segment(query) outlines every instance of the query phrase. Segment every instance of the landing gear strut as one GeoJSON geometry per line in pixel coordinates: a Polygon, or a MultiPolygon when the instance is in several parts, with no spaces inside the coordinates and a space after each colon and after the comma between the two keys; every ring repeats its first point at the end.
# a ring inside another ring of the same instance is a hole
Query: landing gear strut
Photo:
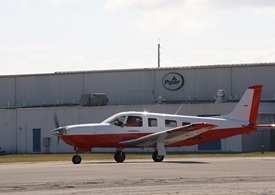
{"type": "Polygon", "coordinates": [[[158,155],[158,151],[156,150],[154,153],[153,151],[152,158],[154,161],[155,162],[162,162],[164,158],[164,155],[158,155]]]}
{"type": "Polygon", "coordinates": [[[126,157],[125,153],[122,151],[118,151],[114,154],[114,158],[117,163],[121,163],[124,162],[124,161],[126,157]]]}

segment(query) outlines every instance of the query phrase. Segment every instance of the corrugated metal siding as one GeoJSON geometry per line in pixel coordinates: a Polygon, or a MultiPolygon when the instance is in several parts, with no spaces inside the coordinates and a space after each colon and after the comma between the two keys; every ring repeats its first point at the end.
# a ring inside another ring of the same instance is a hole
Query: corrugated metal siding
{"type": "Polygon", "coordinates": [[[83,93],[83,75],[81,74],[63,74],[61,75],[54,75],[50,77],[51,97],[51,101],[56,103],[58,100],[59,104],[66,104],[79,103],[80,101],[81,94],[83,93]]]}
{"type": "Polygon", "coordinates": [[[0,108],[6,108],[15,106],[15,77],[2,77],[4,78],[0,78],[0,108]]]}
{"type": "Polygon", "coordinates": [[[84,93],[107,93],[109,100],[109,104],[113,105],[116,104],[126,104],[124,105],[133,104],[149,104],[153,102],[154,96],[154,71],[124,71],[122,72],[118,72],[94,73],[84,74],[84,93]]]}
{"type": "Polygon", "coordinates": [[[263,89],[261,99],[265,99],[265,100],[269,99],[274,99],[275,87],[275,75],[274,77],[275,70],[275,66],[271,66],[259,65],[260,66],[248,67],[232,67],[232,93],[240,99],[242,95],[248,86],[261,84],[263,85],[263,89]]]}
{"type": "Polygon", "coordinates": [[[16,126],[16,110],[14,109],[4,109],[0,110],[0,135],[1,133],[0,140],[0,147],[2,147],[1,151],[2,150],[5,151],[8,153],[14,153],[18,152],[16,150],[17,141],[16,132],[17,129],[16,126]]]}
{"type": "MultiPolygon", "coordinates": [[[[152,112],[169,113],[175,113],[181,105],[179,104],[163,104],[159,105],[149,105],[145,106],[141,105],[131,106],[115,106],[89,107],[67,107],[45,108],[36,108],[2,109],[0,111],[0,147],[10,153],[32,153],[32,146],[33,142],[32,137],[32,129],[41,129],[41,140],[45,137],[50,137],[50,153],[63,152],[73,152],[73,147],[66,144],[63,141],[57,142],[57,137],[49,133],[51,129],[55,128],[53,121],[52,121],[54,113],[57,113],[59,120],[61,126],[80,123],[84,123],[99,122],[118,112],[129,110],[143,111],[148,110],[152,112]]],[[[227,114],[233,109],[236,103],[227,103],[225,104],[184,104],[179,114],[193,115],[206,114],[227,114]]],[[[222,140],[222,151],[239,152],[243,151],[242,148],[242,136],[235,136],[228,139],[222,140]]],[[[252,138],[254,141],[245,140],[244,144],[252,144],[254,146],[258,146],[267,140],[266,135],[256,133],[262,131],[256,131],[252,138]]],[[[260,104],[260,112],[272,112],[275,108],[275,104],[271,103],[260,104]]],[[[272,123],[272,118],[261,114],[258,118],[258,123],[272,123]]],[[[175,149],[170,148],[170,151],[198,151],[196,146],[191,147],[182,147],[175,149]]],[[[244,139],[250,139],[250,137],[244,136],[244,139]]],[[[266,149],[268,150],[269,145],[266,145],[266,149]]],[[[43,144],[42,146],[42,152],[44,152],[43,144]]],[[[247,145],[245,147],[247,150],[247,145]]]]}
{"type": "Polygon", "coordinates": [[[202,69],[179,69],[174,71],[168,70],[158,71],[156,74],[156,87],[157,85],[156,94],[159,95],[164,95],[166,100],[172,100],[170,101],[177,100],[181,101],[196,100],[213,100],[216,94],[218,89],[224,89],[228,97],[230,89],[230,68],[221,68],[217,69],[213,68],[206,69],[202,69]],[[184,83],[183,87],[178,90],[172,91],[166,89],[162,84],[162,78],[167,74],[171,72],[175,72],[181,74],[184,78],[184,83]]]}
{"type": "Polygon", "coordinates": [[[151,69],[129,70],[103,71],[53,74],[0,77],[0,88],[1,92],[0,99],[0,108],[5,108],[15,106],[19,107],[30,106],[36,106],[79,103],[80,98],[82,93],[107,93],[109,100],[109,105],[127,105],[150,104],[159,96],[163,96],[168,101],[209,100],[214,100],[218,89],[225,89],[226,99],[231,100],[232,99],[236,100],[240,99],[247,87],[256,84],[263,84],[263,88],[262,99],[269,100],[275,98],[275,78],[273,75],[275,71],[275,64],[258,64],[260,65],[242,66],[214,66],[187,68],[167,68],[151,69]],[[180,73],[184,78],[184,86],[178,90],[172,91],[165,88],[162,84],[162,80],[165,75],[172,72],[180,73]]]}
{"type": "Polygon", "coordinates": [[[40,106],[45,105],[66,104],[79,103],[80,95],[83,91],[82,84],[82,74],[63,74],[61,75],[52,75],[32,76],[16,77],[16,105],[20,107],[21,106],[40,106]]]}

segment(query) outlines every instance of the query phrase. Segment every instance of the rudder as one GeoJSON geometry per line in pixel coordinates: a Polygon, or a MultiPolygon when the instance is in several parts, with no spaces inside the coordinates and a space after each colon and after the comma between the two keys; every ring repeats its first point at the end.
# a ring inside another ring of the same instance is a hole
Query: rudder
{"type": "Polygon", "coordinates": [[[250,86],[246,91],[239,102],[234,109],[230,114],[226,115],[226,118],[230,118],[232,119],[248,121],[252,124],[256,125],[257,123],[257,118],[260,101],[261,94],[262,90],[262,85],[256,85],[254,86],[250,86]]]}

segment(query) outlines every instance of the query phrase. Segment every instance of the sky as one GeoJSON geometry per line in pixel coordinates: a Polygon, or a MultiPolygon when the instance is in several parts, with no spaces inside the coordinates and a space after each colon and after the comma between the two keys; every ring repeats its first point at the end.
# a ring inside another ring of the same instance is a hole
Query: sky
{"type": "Polygon", "coordinates": [[[264,63],[275,62],[275,0],[269,0],[0,0],[0,75],[33,74],[75,71],[86,71],[115,69],[156,68],[158,64],[157,45],[161,43],[160,67],[175,67],[230,64],[255,63],[264,63]]]}

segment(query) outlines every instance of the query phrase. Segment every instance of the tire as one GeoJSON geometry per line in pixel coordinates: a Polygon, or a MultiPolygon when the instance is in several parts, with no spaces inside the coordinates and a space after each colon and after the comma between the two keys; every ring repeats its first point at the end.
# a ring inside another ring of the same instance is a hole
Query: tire
{"type": "Polygon", "coordinates": [[[119,151],[114,154],[114,158],[117,163],[121,163],[124,162],[125,158],[126,158],[125,153],[121,151],[119,151]]]}
{"type": "Polygon", "coordinates": [[[158,153],[156,150],[152,155],[152,160],[153,158],[154,162],[162,162],[164,158],[164,156],[162,155],[158,155],[158,153]]]}
{"type": "Polygon", "coordinates": [[[75,164],[80,164],[82,159],[81,160],[81,156],[77,155],[74,155],[72,158],[72,162],[75,164]]]}

